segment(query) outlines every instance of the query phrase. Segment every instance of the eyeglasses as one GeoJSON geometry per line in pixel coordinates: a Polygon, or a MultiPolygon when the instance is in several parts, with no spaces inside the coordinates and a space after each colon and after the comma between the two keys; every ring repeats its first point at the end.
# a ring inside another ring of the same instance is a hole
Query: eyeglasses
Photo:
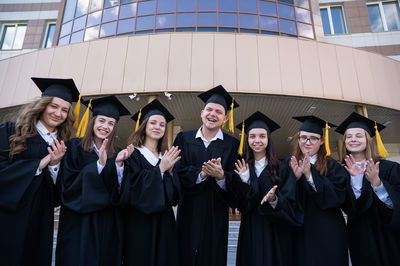
{"type": "Polygon", "coordinates": [[[314,136],[308,137],[304,135],[300,135],[302,136],[298,136],[300,137],[298,138],[300,143],[305,144],[308,140],[311,144],[315,144],[321,139],[319,138],[314,136]]]}

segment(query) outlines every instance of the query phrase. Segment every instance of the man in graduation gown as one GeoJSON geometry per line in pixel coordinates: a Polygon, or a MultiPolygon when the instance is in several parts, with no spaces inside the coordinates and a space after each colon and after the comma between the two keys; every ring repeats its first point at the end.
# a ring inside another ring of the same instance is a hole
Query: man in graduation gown
{"type": "Polygon", "coordinates": [[[226,265],[228,229],[228,206],[236,199],[232,189],[241,179],[234,172],[234,164],[237,159],[238,141],[229,135],[222,132],[220,128],[226,118],[226,114],[238,105],[221,85],[199,95],[199,97],[206,103],[204,108],[201,112],[202,126],[197,130],[178,133],[173,146],[178,146],[181,151],[182,158],[175,166],[175,172],[178,176],[183,190],[181,202],[178,207],[177,221],[178,225],[178,235],[181,264],[186,266],[195,265],[219,266],[226,265]]]}

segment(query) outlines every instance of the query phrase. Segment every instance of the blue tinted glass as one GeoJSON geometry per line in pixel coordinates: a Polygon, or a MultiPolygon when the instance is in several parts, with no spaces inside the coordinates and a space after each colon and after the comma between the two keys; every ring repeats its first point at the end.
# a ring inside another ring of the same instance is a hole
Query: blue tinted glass
{"type": "Polygon", "coordinates": [[[276,16],[276,3],[274,2],[263,1],[259,1],[259,6],[260,14],[270,15],[272,16],[276,16]]]}
{"type": "Polygon", "coordinates": [[[226,28],[220,27],[218,31],[221,32],[238,32],[238,29],[236,28],[226,28]]]}
{"type": "Polygon", "coordinates": [[[174,32],[174,29],[172,28],[167,28],[163,29],[156,29],[155,32],[174,32]]]}
{"type": "Polygon", "coordinates": [[[399,30],[400,28],[400,17],[399,4],[396,0],[396,2],[390,2],[382,3],[383,8],[385,15],[388,30],[399,30]]]}
{"type": "Polygon", "coordinates": [[[341,34],[345,33],[345,30],[343,17],[341,9],[341,7],[331,7],[331,14],[334,31],[335,34],[341,34]]]}
{"type": "Polygon", "coordinates": [[[240,27],[243,28],[257,28],[258,30],[258,17],[257,15],[241,14],[240,15],[240,27]]]}
{"type": "Polygon", "coordinates": [[[237,11],[237,0],[218,0],[219,11],[237,11]]]}
{"type": "Polygon", "coordinates": [[[155,12],[155,1],[147,1],[143,2],[139,2],[138,4],[138,8],[137,15],[139,16],[143,15],[154,14],[155,12]]]}
{"type": "Polygon", "coordinates": [[[323,27],[323,30],[325,35],[331,34],[331,32],[329,20],[327,9],[322,9],[320,10],[323,27]]]}
{"type": "Polygon", "coordinates": [[[266,31],[261,31],[262,34],[273,35],[279,35],[279,33],[278,32],[266,31]]]}
{"type": "Polygon", "coordinates": [[[63,24],[62,28],[61,29],[60,35],[61,37],[71,33],[72,23],[74,21],[70,21],[70,22],[63,24]]]}
{"type": "Polygon", "coordinates": [[[50,48],[52,46],[53,38],[54,38],[55,24],[49,24],[48,29],[47,35],[45,40],[44,47],[45,48],[50,48]]]}
{"type": "Polygon", "coordinates": [[[196,14],[194,13],[177,13],[176,18],[176,27],[184,27],[186,26],[191,27],[195,26],[196,22],[196,14]]]}
{"type": "Polygon", "coordinates": [[[60,38],[57,45],[60,46],[64,45],[69,44],[70,36],[69,34],[68,36],[66,36],[62,38],[60,38]]]}
{"type": "Polygon", "coordinates": [[[83,30],[72,34],[71,37],[70,43],[78,43],[83,41],[84,31],[85,30],[83,30]]]}
{"type": "Polygon", "coordinates": [[[135,1],[133,0],[120,0],[120,2],[121,4],[135,1]]]}
{"type": "Polygon", "coordinates": [[[196,31],[201,32],[217,32],[217,28],[215,27],[216,28],[212,27],[201,27],[196,29],[198,30],[196,31]]]}
{"type": "Polygon", "coordinates": [[[257,13],[257,0],[239,0],[239,12],[246,12],[253,13],[257,13]]]}
{"type": "Polygon", "coordinates": [[[90,41],[88,40],[98,39],[99,30],[99,26],[94,26],[96,27],[87,28],[85,32],[84,41],[90,41]]]}
{"type": "Polygon", "coordinates": [[[258,35],[259,31],[260,30],[252,29],[247,29],[241,28],[240,31],[242,33],[257,33],[258,35]]]}
{"type": "Polygon", "coordinates": [[[197,3],[197,10],[202,11],[212,11],[216,10],[216,5],[217,1],[215,0],[198,0],[197,3]]]}
{"type": "Polygon", "coordinates": [[[88,15],[88,17],[86,27],[88,27],[99,24],[100,22],[101,17],[102,15],[102,11],[98,11],[93,13],[92,13],[88,15]]]}
{"type": "Polygon", "coordinates": [[[135,18],[131,18],[133,19],[119,20],[118,25],[117,34],[120,34],[129,32],[133,32],[135,29],[135,18]]]}
{"type": "Polygon", "coordinates": [[[103,16],[102,23],[111,21],[116,20],[118,15],[118,11],[119,7],[115,7],[107,9],[104,9],[103,14],[103,16]]]}
{"type": "Polygon", "coordinates": [[[219,26],[222,27],[238,27],[238,15],[234,13],[219,13],[219,26]]]}
{"type": "Polygon", "coordinates": [[[282,4],[278,4],[279,14],[280,17],[288,18],[290,19],[294,19],[294,8],[291,6],[286,5],[282,4]]]}
{"type": "Polygon", "coordinates": [[[114,6],[119,4],[119,0],[104,0],[104,7],[109,7],[114,6]]]}
{"type": "Polygon", "coordinates": [[[176,7],[176,0],[160,0],[158,1],[157,2],[157,13],[165,13],[174,12],[176,7]]]}
{"type": "Polygon", "coordinates": [[[304,22],[312,24],[311,18],[310,11],[300,8],[295,7],[296,13],[296,20],[304,22]]]}
{"type": "Polygon", "coordinates": [[[86,16],[85,16],[78,18],[74,20],[74,23],[72,31],[74,32],[82,29],[85,27],[86,20],[86,16]]]}
{"type": "Polygon", "coordinates": [[[117,25],[115,21],[114,22],[103,24],[101,25],[100,36],[100,37],[104,37],[111,36],[116,34],[116,27],[117,25]]]}
{"type": "Polygon", "coordinates": [[[195,11],[196,9],[196,0],[177,0],[177,11],[195,11]]]}
{"type": "Polygon", "coordinates": [[[280,2],[291,4],[293,4],[293,0],[277,0],[280,2]]]}
{"type": "Polygon", "coordinates": [[[154,16],[147,16],[145,17],[138,17],[136,23],[136,31],[152,29],[154,28],[154,16]]]}
{"type": "Polygon", "coordinates": [[[87,14],[89,2],[89,0],[78,0],[77,6],[76,8],[75,17],[78,17],[82,15],[87,14]]]}
{"type": "Polygon", "coordinates": [[[294,2],[296,6],[302,7],[308,9],[309,9],[309,4],[308,0],[295,0],[294,2]]]}
{"type": "Polygon", "coordinates": [[[91,0],[90,8],[90,12],[93,11],[97,10],[103,7],[103,0],[91,0]]]}
{"type": "Polygon", "coordinates": [[[293,34],[297,34],[296,25],[297,24],[293,21],[289,21],[284,19],[280,19],[279,21],[280,25],[280,31],[286,33],[293,34]]]}
{"type": "Polygon", "coordinates": [[[302,36],[313,39],[314,37],[313,29],[311,25],[300,23],[297,24],[297,25],[300,37],[301,36],[302,36]]]}
{"type": "Polygon", "coordinates": [[[134,4],[122,5],[120,8],[119,18],[121,19],[125,18],[132,17],[136,16],[136,11],[137,3],[132,3],[134,4]]]}
{"type": "Polygon", "coordinates": [[[74,14],[76,6],[77,0],[67,0],[65,7],[63,21],[64,22],[71,20],[74,16],[74,14]]]}
{"type": "Polygon", "coordinates": [[[217,24],[217,14],[215,13],[198,13],[197,21],[197,25],[200,26],[216,26],[217,24]]]}
{"type": "Polygon", "coordinates": [[[167,14],[165,15],[157,15],[156,20],[156,28],[173,28],[175,24],[175,14],[167,14]]]}
{"type": "Polygon", "coordinates": [[[194,32],[195,30],[195,28],[176,28],[176,32],[194,32]]]}
{"type": "Polygon", "coordinates": [[[376,3],[376,5],[369,5],[367,6],[368,10],[368,13],[372,30],[372,32],[374,32],[383,31],[384,29],[383,23],[381,17],[379,7],[376,3]]]}
{"type": "Polygon", "coordinates": [[[260,16],[260,26],[262,30],[265,30],[278,31],[278,27],[277,18],[270,17],[260,16]]]}

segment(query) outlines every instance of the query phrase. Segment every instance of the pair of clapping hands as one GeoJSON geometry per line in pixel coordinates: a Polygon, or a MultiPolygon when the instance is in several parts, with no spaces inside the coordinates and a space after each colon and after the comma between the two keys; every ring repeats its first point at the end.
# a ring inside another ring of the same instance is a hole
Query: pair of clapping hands
{"type": "Polygon", "coordinates": [[[54,140],[50,148],[49,146],[48,149],[49,154],[42,158],[39,165],[39,170],[43,170],[46,166],[50,165],[51,166],[57,165],[61,160],[65,154],[67,149],[63,141],[59,141],[57,140],[58,139],[54,140]]]}
{"type": "Polygon", "coordinates": [[[373,163],[375,162],[371,159],[362,161],[360,166],[358,166],[353,156],[350,154],[351,155],[346,155],[345,161],[346,165],[344,167],[351,176],[355,176],[364,175],[367,180],[374,186],[376,187],[380,186],[381,182],[380,178],[379,177],[379,162],[373,163]]]}
{"type": "Polygon", "coordinates": [[[310,160],[311,158],[309,152],[305,155],[305,156],[303,160],[299,160],[298,162],[295,156],[292,156],[290,162],[290,166],[296,178],[296,180],[299,180],[303,174],[304,174],[307,179],[309,179],[311,174],[311,165],[310,160]]]}
{"type": "Polygon", "coordinates": [[[200,176],[203,180],[204,179],[208,176],[210,176],[214,177],[218,180],[223,180],[225,177],[224,171],[223,171],[221,163],[221,159],[220,157],[216,159],[207,160],[209,161],[203,163],[202,167],[202,171],[200,172],[200,176]]]}

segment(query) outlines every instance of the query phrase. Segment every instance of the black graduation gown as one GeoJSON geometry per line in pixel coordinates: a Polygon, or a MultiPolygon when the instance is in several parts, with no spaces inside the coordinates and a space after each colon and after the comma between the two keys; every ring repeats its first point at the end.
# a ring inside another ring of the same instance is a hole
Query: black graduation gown
{"type": "Polygon", "coordinates": [[[400,166],[398,163],[385,160],[381,160],[379,167],[379,176],[393,203],[394,208],[390,209],[379,199],[373,190],[369,181],[363,177],[363,182],[361,196],[356,199],[350,183],[350,176],[348,175],[346,204],[344,209],[348,215],[347,229],[351,260],[353,266],[396,266],[400,265],[400,166]]]}
{"type": "Polygon", "coordinates": [[[115,165],[115,158],[108,159],[106,166],[99,176],[97,166],[98,155],[94,151],[89,153],[84,151],[80,143],[80,139],[71,139],[67,144],[67,152],[64,158],[61,172],[62,204],[60,213],[60,217],[56,255],[56,266],[114,266],[121,265],[122,257],[122,223],[120,211],[111,204],[111,194],[113,190],[117,185],[117,180],[116,175],[109,175],[104,172],[109,165],[115,165]]]}
{"type": "Polygon", "coordinates": [[[139,150],[135,149],[131,157],[125,161],[124,176],[121,186],[120,198],[114,197],[115,203],[121,206],[125,206],[124,211],[124,225],[125,225],[123,258],[124,266],[179,266],[178,248],[176,223],[174,213],[172,207],[178,204],[179,198],[179,181],[168,173],[170,172],[165,172],[162,179],[160,168],[149,163],[139,150]]]}
{"type": "Polygon", "coordinates": [[[276,193],[278,200],[276,207],[272,208],[268,202],[260,205],[262,199],[274,185],[270,175],[270,168],[267,166],[257,178],[254,167],[250,167],[250,184],[242,183],[242,191],[239,195],[239,209],[242,215],[238,243],[236,263],[237,266],[292,266],[295,259],[293,255],[292,227],[302,225],[302,212],[296,204],[296,179],[286,174],[287,168],[281,166],[279,173],[280,179],[276,193]]]}
{"type": "MultiPolygon", "coordinates": [[[[346,179],[346,173],[343,167],[332,159],[327,158],[327,176],[322,176],[311,164],[311,171],[314,183],[316,187],[317,192],[309,185],[304,175],[297,182],[297,189],[298,199],[304,213],[303,227],[298,228],[294,230],[294,236],[296,256],[296,265],[309,266],[343,266],[348,265],[348,247],[346,237],[346,227],[344,218],[340,208],[344,202],[346,197],[346,191],[345,187],[346,179]]],[[[290,167],[290,158],[286,158],[285,164],[290,170],[288,174],[294,176],[293,172],[290,167]]]]}
{"type": "Polygon", "coordinates": [[[211,142],[207,149],[200,138],[195,138],[197,130],[180,132],[175,139],[174,146],[178,146],[181,151],[182,158],[175,166],[175,172],[178,176],[182,186],[183,195],[178,207],[178,213],[177,217],[179,241],[179,247],[182,265],[187,266],[195,265],[198,266],[219,266],[226,265],[227,257],[227,250],[229,205],[233,206],[235,199],[234,187],[241,182],[240,177],[234,174],[234,164],[237,159],[238,141],[234,138],[224,133],[223,140],[218,139],[211,142]],[[220,156],[222,167],[225,172],[226,187],[227,191],[222,190],[216,182],[215,178],[209,177],[204,181],[196,185],[196,181],[201,170],[203,163],[213,158],[217,159],[220,156]]]}
{"type": "Polygon", "coordinates": [[[56,188],[46,166],[40,175],[35,176],[37,169],[42,158],[48,155],[47,144],[42,137],[38,134],[27,140],[27,149],[20,154],[16,155],[13,160],[9,160],[9,147],[8,138],[14,133],[15,127],[14,123],[8,122],[0,125],[0,237],[0,264],[10,266],[47,266],[51,265],[53,238],[54,208],[58,203],[56,192],[56,188]]]}

